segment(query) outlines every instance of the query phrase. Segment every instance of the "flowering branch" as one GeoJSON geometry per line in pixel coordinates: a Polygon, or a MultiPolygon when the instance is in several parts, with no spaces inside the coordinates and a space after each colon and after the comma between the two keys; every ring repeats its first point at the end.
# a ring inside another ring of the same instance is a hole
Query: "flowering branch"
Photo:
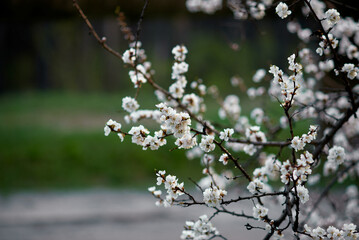
{"type": "MultiPolygon", "coordinates": [[[[186,73],[189,65],[185,62],[188,51],[184,45],[177,45],[172,50],[174,57],[171,77],[173,82],[167,90],[155,82],[153,69],[138,39],[145,10],[149,1],[145,1],[138,24],[135,38],[125,21],[123,15],[119,15],[121,28],[129,42],[129,49],[120,55],[105,43],[106,39],[101,39],[75,0],[74,5],[96,39],[102,47],[120,59],[130,68],[129,75],[132,82],[137,89],[135,97],[125,97],[122,101],[122,107],[128,114],[123,118],[127,124],[136,123],[143,119],[152,119],[160,127],[153,133],[142,125],[134,126],[128,131],[124,131],[121,124],[109,119],[104,129],[106,136],[115,131],[123,142],[125,138],[131,138],[132,143],[139,145],[144,150],[157,150],[173,139],[177,150],[185,149],[188,159],[200,158],[204,176],[198,183],[190,179],[203,195],[202,200],[189,192],[175,175],[166,174],[166,170],[156,171],[157,185],[165,187],[165,195],[154,186],[148,189],[156,199],[156,205],[167,207],[175,205],[186,207],[201,205],[215,210],[211,217],[202,214],[197,221],[187,221],[181,236],[182,239],[225,239],[210,222],[216,216],[223,213],[238,217],[257,220],[263,223],[264,227],[246,223],[245,228],[268,231],[264,239],[281,238],[291,230],[290,234],[297,240],[302,235],[315,239],[342,239],[344,236],[349,239],[359,239],[359,234],[354,223],[343,225],[341,229],[337,228],[338,222],[354,221],[356,216],[340,216],[340,221],[329,224],[323,220],[316,225],[328,226],[326,230],[318,226],[314,230],[309,225],[313,211],[318,213],[318,206],[330,190],[338,181],[347,177],[359,175],[359,169],[355,169],[358,143],[354,140],[359,136],[359,120],[354,117],[359,107],[358,88],[350,80],[359,79],[359,28],[352,18],[342,18],[336,9],[326,9],[326,4],[318,0],[295,0],[288,6],[287,1],[276,3],[275,12],[280,18],[285,19],[290,15],[296,13],[292,7],[298,7],[300,2],[304,3],[302,10],[304,15],[312,14],[319,27],[313,34],[311,29],[302,29],[299,23],[292,20],[287,24],[289,32],[296,33],[305,45],[316,32],[320,39],[319,46],[316,50],[317,55],[326,57],[326,61],[322,61],[312,53],[309,47],[305,47],[288,57],[288,73],[277,66],[271,65],[268,72],[273,76],[268,89],[263,87],[249,88],[246,94],[252,99],[267,93],[273,101],[277,100],[284,112],[279,119],[270,118],[262,108],[254,108],[248,117],[241,114],[240,98],[232,94],[221,99],[218,88],[206,86],[202,80],[193,81],[189,85],[193,92],[188,93],[186,73]],[[141,110],[137,98],[141,87],[147,83],[152,87],[159,102],[154,110],[141,110]],[[205,99],[207,92],[213,95],[219,103],[218,116],[229,123],[227,129],[219,122],[214,123],[204,118],[206,110],[205,99]],[[310,186],[332,174],[336,174],[320,194],[316,201],[312,201],[309,194],[310,186]],[[345,89],[323,88],[318,83],[329,73],[344,82],[345,89]],[[242,181],[233,181],[241,177],[246,178],[249,196],[237,195],[231,199],[227,199],[227,192],[238,186],[242,181]],[[225,206],[247,200],[253,203],[252,215],[229,210],[225,206]],[[304,130],[296,128],[296,123],[304,119],[308,119],[317,125],[310,125],[308,131],[300,135],[295,135],[304,130]],[[272,207],[270,203],[275,204],[283,213],[276,219],[271,216],[272,207]],[[288,137],[277,140],[280,131],[288,128],[288,137]],[[305,205],[309,200],[313,205],[302,220],[302,213],[308,209],[305,205]],[[240,176],[233,176],[233,171],[236,167],[240,172],[240,176]],[[238,152],[242,152],[250,157],[244,156],[244,163],[238,152]],[[220,169],[215,163],[224,165],[220,169]],[[317,141],[317,135],[323,136],[317,141]],[[274,146],[277,151],[272,153],[274,146]]],[[[228,0],[228,6],[236,19],[262,19],[267,11],[274,7],[272,0],[244,1],[228,0]]],[[[186,5],[190,12],[200,11],[211,14],[222,7],[222,0],[186,0],[186,5]]],[[[350,201],[348,213],[356,211],[357,199],[359,195],[356,187],[349,186],[346,192],[350,201]]],[[[259,83],[263,80],[269,80],[266,69],[258,69],[253,77],[253,83],[259,83]]],[[[238,77],[230,79],[233,86],[241,84],[238,77]]]]}

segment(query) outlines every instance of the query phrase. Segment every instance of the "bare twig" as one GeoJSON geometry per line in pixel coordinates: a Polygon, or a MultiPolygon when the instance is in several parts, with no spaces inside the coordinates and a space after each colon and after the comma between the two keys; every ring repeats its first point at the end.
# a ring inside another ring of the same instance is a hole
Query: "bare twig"
{"type": "Polygon", "coordinates": [[[228,156],[239,170],[240,170],[250,183],[251,180],[252,181],[251,177],[249,175],[242,166],[238,163],[237,159],[235,159],[229,151],[218,142],[219,141],[214,140],[214,143],[219,147],[220,147],[221,150],[228,155],[228,156]]]}
{"type": "Polygon", "coordinates": [[[88,19],[87,17],[82,10],[77,1],[78,0],[73,0],[73,4],[74,6],[78,11],[80,15],[87,25],[90,31],[90,32],[95,38],[103,48],[115,56],[120,59],[122,59],[122,55],[118,52],[113,49],[108,45],[106,43],[106,39],[105,37],[101,38],[99,36],[93,27],[91,23],[88,19]]]}

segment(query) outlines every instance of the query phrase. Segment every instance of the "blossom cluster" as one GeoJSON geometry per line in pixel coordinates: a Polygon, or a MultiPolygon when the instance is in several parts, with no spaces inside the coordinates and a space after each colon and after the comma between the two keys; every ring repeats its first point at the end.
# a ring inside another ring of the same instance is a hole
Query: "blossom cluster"
{"type": "Polygon", "coordinates": [[[128,134],[132,136],[131,138],[132,142],[133,143],[143,147],[143,151],[149,148],[152,150],[156,150],[160,147],[166,144],[166,139],[164,138],[165,134],[162,130],[154,132],[154,136],[149,135],[150,131],[143,126],[144,125],[140,125],[136,127],[132,127],[128,134]]]}
{"type": "Polygon", "coordinates": [[[352,223],[348,224],[344,224],[341,230],[333,226],[329,226],[326,230],[320,227],[317,227],[313,229],[306,224],[305,223],[304,229],[305,227],[305,232],[310,235],[313,239],[322,239],[326,238],[335,240],[346,239],[357,239],[359,238],[359,234],[356,229],[356,225],[352,223]]]}
{"type": "Polygon", "coordinates": [[[203,215],[199,217],[199,220],[195,221],[186,221],[185,230],[182,231],[181,239],[196,240],[203,240],[208,239],[211,237],[218,235],[219,233],[215,227],[214,228],[212,224],[207,216],[208,215],[203,215]]]}
{"type": "Polygon", "coordinates": [[[268,213],[268,209],[259,204],[256,204],[255,208],[254,206],[253,209],[253,217],[259,220],[260,220],[266,217],[268,213]]]}
{"type": "Polygon", "coordinates": [[[338,169],[339,165],[343,164],[345,160],[345,151],[343,147],[337,146],[333,146],[330,150],[329,148],[329,153],[327,159],[327,160],[324,165],[323,172],[324,175],[327,176],[331,173],[333,173],[338,169]]]}
{"type": "Polygon", "coordinates": [[[178,183],[178,181],[177,177],[172,175],[167,175],[166,177],[166,172],[164,169],[163,171],[159,171],[156,173],[157,179],[157,184],[159,187],[162,183],[167,191],[167,195],[164,197],[166,198],[161,198],[162,191],[160,190],[156,190],[155,186],[148,188],[149,191],[158,199],[156,202],[156,206],[161,206],[168,207],[172,206],[175,200],[180,196],[184,194],[184,183],[178,183]]]}
{"type": "Polygon", "coordinates": [[[309,179],[306,177],[312,173],[311,166],[311,165],[314,161],[312,155],[312,154],[307,151],[300,155],[300,159],[297,159],[295,165],[292,165],[290,161],[288,160],[283,163],[281,167],[281,180],[284,184],[288,184],[291,181],[295,181],[298,185],[303,183],[307,181],[309,179]]]}
{"type": "Polygon", "coordinates": [[[134,70],[130,70],[129,73],[130,78],[135,88],[139,88],[142,84],[146,83],[148,78],[150,78],[151,74],[151,63],[147,61],[146,62],[147,57],[145,53],[144,49],[141,49],[142,43],[138,41],[129,44],[130,48],[123,53],[122,58],[123,62],[130,65],[134,67],[134,70]]]}
{"type": "Polygon", "coordinates": [[[186,2],[186,6],[189,11],[192,12],[197,12],[201,11],[208,14],[212,14],[216,11],[222,8],[222,0],[187,0],[186,2]]]}
{"type": "Polygon", "coordinates": [[[289,107],[292,102],[293,101],[297,91],[301,85],[302,77],[303,73],[302,72],[302,65],[298,63],[295,62],[296,56],[297,55],[293,54],[288,58],[289,67],[287,68],[294,73],[293,74],[289,76],[285,75],[282,70],[278,67],[274,65],[271,66],[269,71],[273,76],[273,83],[277,83],[278,85],[274,85],[270,86],[275,89],[279,84],[280,89],[276,90],[273,89],[268,91],[273,91],[280,92],[281,96],[282,96],[283,102],[282,106],[285,107],[289,107]]]}
{"type": "Polygon", "coordinates": [[[228,128],[224,129],[224,130],[220,132],[219,138],[224,141],[228,141],[230,137],[234,134],[234,129],[230,128],[228,128]]]}
{"type": "Polygon", "coordinates": [[[282,164],[273,154],[269,154],[268,156],[263,156],[264,160],[264,164],[262,167],[256,168],[253,172],[254,181],[258,181],[255,184],[251,183],[249,184],[247,188],[252,194],[257,193],[259,193],[263,188],[264,187],[263,182],[265,183],[269,181],[270,180],[274,180],[278,178],[279,174],[282,164]],[[250,185],[252,187],[248,188],[250,185]]]}
{"type": "Polygon", "coordinates": [[[344,64],[341,70],[342,72],[347,73],[347,77],[352,80],[355,78],[359,78],[358,73],[359,75],[359,68],[357,67],[355,67],[355,65],[351,63],[348,63],[344,64]]]}
{"type": "Polygon", "coordinates": [[[137,101],[136,100],[136,99],[130,97],[126,97],[122,99],[122,108],[126,111],[130,113],[131,113],[135,111],[139,108],[139,105],[137,101]]]}
{"type": "Polygon", "coordinates": [[[246,19],[251,18],[258,20],[262,19],[265,15],[265,11],[270,7],[273,1],[274,0],[267,0],[255,1],[251,0],[245,1],[232,0],[228,0],[227,4],[229,8],[233,13],[234,18],[242,20],[246,19]]]}
{"type": "Polygon", "coordinates": [[[221,119],[229,118],[230,119],[238,119],[240,115],[241,111],[241,108],[239,104],[240,103],[240,99],[235,95],[228,95],[224,100],[222,105],[218,113],[221,119]]]}
{"type": "Polygon", "coordinates": [[[219,207],[221,202],[221,201],[226,194],[227,196],[227,191],[220,189],[216,186],[212,186],[214,187],[207,188],[203,193],[203,199],[207,206],[212,207],[219,207]]]}
{"type": "MultiPolygon", "coordinates": [[[[258,126],[252,126],[247,128],[245,134],[246,134],[246,138],[251,142],[264,143],[268,140],[267,139],[264,133],[265,132],[260,131],[260,127],[258,126]]],[[[244,152],[250,155],[253,155],[256,151],[258,147],[252,144],[246,144],[243,149],[244,152]]]]}
{"type": "Polygon", "coordinates": [[[316,139],[318,127],[313,125],[311,125],[308,133],[306,134],[304,134],[300,137],[296,136],[292,139],[291,143],[291,147],[296,151],[303,150],[306,144],[310,143],[311,142],[316,139]]]}
{"type": "Polygon", "coordinates": [[[186,77],[184,75],[188,70],[188,64],[184,61],[188,52],[187,48],[185,46],[181,46],[177,45],[177,46],[173,48],[172,52],[174,55],[175,61],[172,67],[172,79],[176,80],[175,81],[169,88],[169,92],[171,93],[174,98],[182,98],[185,90],[183,89],[186,87],[187,83],[186,77]]]}
{"type": "Polygon", "coordinates": [[[108,136],[111,132],[112,131],[119,132],[121,129],[122,125],[111,119],[109,119],[104,128],[104,132],[105,136],[108,136]]]}
{"type": "Polygon", "coordinates": [[[264,189],[264,185],[265,186],[263,182],[257,178],[256,178],[248,184],[247,189],[253,194],[259,193],[263,193],[264,189]]]}
{"type": "Polygon", "coordinates": [[[169,134],[173,134],[177,139],[175,143],[179,148],[187,149],[192,148],[197,145],[196,137],[191,135],[190,131],[191,131],[190,124],[191,126],[191,120],[189,114],[184,112],[177,113],[177,111],[163,103],[157,105],[162,115],[161,115],[160,119],[162,123],[161,127],[163,131],[169,134]]]}

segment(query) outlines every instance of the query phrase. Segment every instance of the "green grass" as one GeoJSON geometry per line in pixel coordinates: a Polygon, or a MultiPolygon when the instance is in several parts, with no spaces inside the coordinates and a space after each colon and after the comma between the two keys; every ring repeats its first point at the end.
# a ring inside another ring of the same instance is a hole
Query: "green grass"
{"type": "Polygon", "coordinates": [[[184,179],[201,171],[198,161],[189,161],[185,159],[183,151],[168,151],[175,145],[171,145],[158,151],[142,151],[141,147],[131,144],[129,137],[122,144],[116,135],[104,136],[103,129],[105,122],[110,118],[116,119],[122,122],[122,113],[118,111],[120,107],[122,94],[82,94],[60,93],[32,93],[28,94],[16,94],[1,96],[0,101],[0,191],[8,191],[34,189],[48,189],[55,188],[60,189],[92,187],[141,187],[153,185],[155,181],[154,169],[163,169],[184,179]]]}

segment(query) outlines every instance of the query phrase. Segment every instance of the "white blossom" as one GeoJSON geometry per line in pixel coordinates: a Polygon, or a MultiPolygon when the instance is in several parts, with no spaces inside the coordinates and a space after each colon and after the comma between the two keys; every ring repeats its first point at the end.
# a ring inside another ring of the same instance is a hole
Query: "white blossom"
{"type": "Polygon", "coordinates": [[[305,144],[302,139],[297,136],[296,136],[292,139],[291,143],[291,147],[295,149],[295,151],[303,150],[305,145],[305,144]]]}
{"type": "Polygon", "coordinates": [[[208,135],[204,136],[202,136],[202,139],[200,145],[199,145],[201,149],[205,152],[210,152],[214,150],[215,149],[215,145],[213,141],[214,141],[214,136],[208,135]]]}
{"type": "Polygon", "coordinates": [[[354,58],[359,60],[359,51],[357,46],[350,44],[352,45],[350,45],[347,47],[345,52],[349,59],[354,59],[354,58]]]}
{"type": "Polygon", "coordinates": [[[328,161],[334,162],[339,165],[340,164],[344,163],[345,157],[345,152],[344,148],[343,148],[339,146],[334,146],[329,150],[328,161]]]}
{"type": "Polygon", "coordinates": [[[302,204],[306,203],[309,199],[309,193],[308,189],[303,186],[299,185],[300,186],[296,186],[297,191],[297,195],[299,198],[302,204]]]}
{"type": "Polygon", "coordinates": [[[248,128],[247,128],[245,133],[248,140],[252,142],[266,142],[267,140],[265,134],[261,131],[259,126],[252,126],[248,128]]]}
{"type": "Polygon", "coordinates": [[[134,143],[138,145],[143,146],[144,143],[147,135],[149,134],[149,131],[142,125],[137,126],[139,127],[132,127],[130,131],[128,133],[132,135],[132,143],[134,143]]]}
{"type": "Polygon", "coordinates": [[[105,136],[108,136],[112,130],[117,132],[121,130],[121,124],[111,119],[109,119],[104,128],[104,132],[105,136]]]}
{"type": "Polygon", "coordinates": [[[212,14],[216,11],[222,8],[222,0],[187,0],[186,2],[186,6],[189,11],[192,12],[197,12],[201,11],[208,14],[212,14]]]}
{"type": "Polygon", "coordinates": [[[287,4],[286,4],[282,2],[280,2],[277,6],[275,10],[279,17],[281,17],[283,19],[287,17],[291,14],[291,12],[288,8],[287,4]]]}
{"type": "Polygon", "coordinates": [[[203,200],[206,204],[207,206],[212,207],[219,207],[223,197],[227,195],[227,191],[220,189],[215,186],[213,187],[207,188],[203,193],[203,200]]]}
{"type": "Polygon", "coordinates": [[[185,90],[184,89],[184,88],[180,82],[178,81],[176,81],[176,82],[172,84],[169,88],[169,92],[171,93],[174,98],[182,98],[185,90]]]}
{"type": "MultiPolygon", "coordinates": [[[[167,175],[166,177],[166,173],[163,169],[163,171],[159,171],[156,173],[157,179],[157,185],[162,185],[163,183],[167,193],[167,194],[164,199],[161,198],[160,200],[156,201],[156,205],[159,206],[169,207],[172,206],[174,201],[180,196],[184,194],[184,183],[178,183],[178,181],[177,177],[172,175],[167,175]]],[[[162,193],[160,190],[157,190],[153,187],[147,189],[152,192],[152,194],[156,196],[158,198],[160,198],[162,193]]]]}
{"type": "Polygon", "coordinates": [[[263,181],[262,183],[259,179],[255,179],[249,183],[247,187],[248,190],[253,194],[259,193],[263,193],[264,186],[263,181]]]}
{"type": "Polygon", "coordinates": [[[179,148],[188,149],[195,147],[197,144],[197,138],[192,136],[190,135],[192,134],[186,134],[179,138],[177,139],[175,143],[179,148]]]}
{"type": "Polygon", "coordinates": [[[332,26],[336,24],[340,19],[340,15],[338,11],[335,9],[330,9],[325,12],[325,17],[330,26],[332,26]]]}
{"type": "Polygon", "coordinates": [[[243,80],[239,77],[238,76],[234,76],[232,77],[231,77],[230,81],[232,86],[234,87],[238,87],[243,80]]]}
{"type": "Polygon", "coordinates": [[[254,206],[253,209],[253,217],[259,220],[260,220],[267,216],[268,212],[268,209],[264,207],[259,204],[256,204],[255,208],[254,206]]]}
{"type": "Polygon", "coordinates": [[[172,79],[176,79],[180,77],[179,76],[187,72],[188,70],[188,64],[184,62],[175,62],[172,68],[172,79]]]}
{"type": "Polygon", "coordinates": [[[136,50],[134,48],[130,48],[130,49],[125,51],[122,56],[122,61],[123,59],[124,63],[130,64],[134,64],[134,63],[136,59],[136,50]]]}
{"type": "Polygon", "coordinates": [[[255,123],[258,124],[258,125],[263,123],[264,117],[265,117],[264,112],[261,108],[254,108],[251,113],[250,116],[251,118],[255,120],[255,123]]]}
{"type": "Polygon", "coordinates": [[[117,134],[121,141],[122,143],[124,140],[125,134],[123,133],[119,133],[117,134]]]}
{"type": "Polygon", "coordinates": [[[349,79],[353,79],[357,77],[359,72],[359,71],[358,67],[355,67],[355,65],[351,63],[348,63],[344,64],[344,65],[341,70],[342,72],[346,72],[349,79]]]}
{"type": "Polygon", "coordinates": [[[181,235],[181,239],[200,240],[204,240],[208,239],[212,236],[214,235],[218,235],[219,233],[215,227],[214,228],[212,224],[207,216],[208,215],[203,215],[199,217],[199,220],[195,221],[186,221],[185,229],[183,230],[181,235]]]}
{"type": "Polygon", "coordinates": [[[126,111],[130,113],[136,111],[139,107],[139,105],[137,101],[136,100],[136,99],[130,97],[126,97],[122,99],[122,108],[126,111]]]}
{"type": "Polygon", "coordinates": [[[333,173],[337,170],[339,165],[336,162],[332,161],[326,161],[324,164],[323,171],[323,175],[326,176],[327,176],[333,173]]]}
{"type": "Polygon", "coordinates": [[[229,118],[234,119],[238,119],[240,115],[241,111],[241,108],[239,104],[240,100],[239,100],[238,96],[234,95],[228,95],[223,102],[222,106],[219,110],[219,115],[221,119],[229,118]]]}
{"type": "MultiPolygon", "coordinates": [[[[202,158],[201,159],[201,163],[206,166],[208,167],[209,166],[213,163],[215,159],[214,155],[210,154],[204,154],[202,158]]],[[[208,173],[209,170],[207,168],[204,170],[206,175],[207,172],[208,173]]]]}
{"type": "Polygon", "coordinates": [[[328,72],[334,69],[334,61],[332,60],[326,60],[328,61],[323,62],[325,61],[321,61],[320,60],[319,65],[320,70],[328,72]]]}
{"type": "Polygon", "coordinates": [[[220,157],[219,162],[222,162],[224,164],[222,165],[227,165],[229,157],[226,153],[223,153],[220,157]]]}
{"type": "Polygon", "coordinates": [[[319,239],[324,238],[324,237],[326,233],[326,231],[322,228],[318,226],[318,227],[312,230],[311,236],[315,238],[315,239],[319,239]]]}
{"type": "Polygon", "coordinates": [[[183,96],[182,100],[182,104],[183,104],[193,113],[198,113],[200,110],[200,105],[202,101],[202,99],[198,96],[196,94],[190,93],[192,94],[187,94],[183,96]]]}
{"type": "Polygon", "coordinates": [[[197,88],[201,96],[205,95],[206,93],[206,86],[203,84],[199,84],[197,88]]]}
{"type": "Polygon", "coordinates": [[[136,70],[133,70],[129,71],[129,75],[131,80],[135,87],[136,88],[137,88],[142,84],[147,82],[147,78],[148,76],[146,74],[147,70],[143,65],[139,64],[136,66],[136,70]]]}
{"type": "Polygon", "coordinates": [[[229,139],[233,134],[234,133],[234,129],[231,128],[227,128],[220,132],[220,136],[219,137],[221,140],[228,141],[229,139]]]}
{"type": "Polygon", "coordinates": [[[110,127],[106,125],[104,128],[104,135],[107,136],[111,133],[111,128],[110,127]]]}
{"type": "Polygon", "coordinates": [[[266,73],[265,69],[258,69],[254,75],[253,77],[253,81],[256,83],[262,82],[260,81],[265,77],[266,73]]]}
{"type": "Polygon", "coordinates": [[[172,54],[174,54],[174,56],[175,60],[180,61],[184,61],[186,57],[186,55],[188,52],[187,48],[183,45],[179,45],[175,46],[172,50],[172,54]]]}

